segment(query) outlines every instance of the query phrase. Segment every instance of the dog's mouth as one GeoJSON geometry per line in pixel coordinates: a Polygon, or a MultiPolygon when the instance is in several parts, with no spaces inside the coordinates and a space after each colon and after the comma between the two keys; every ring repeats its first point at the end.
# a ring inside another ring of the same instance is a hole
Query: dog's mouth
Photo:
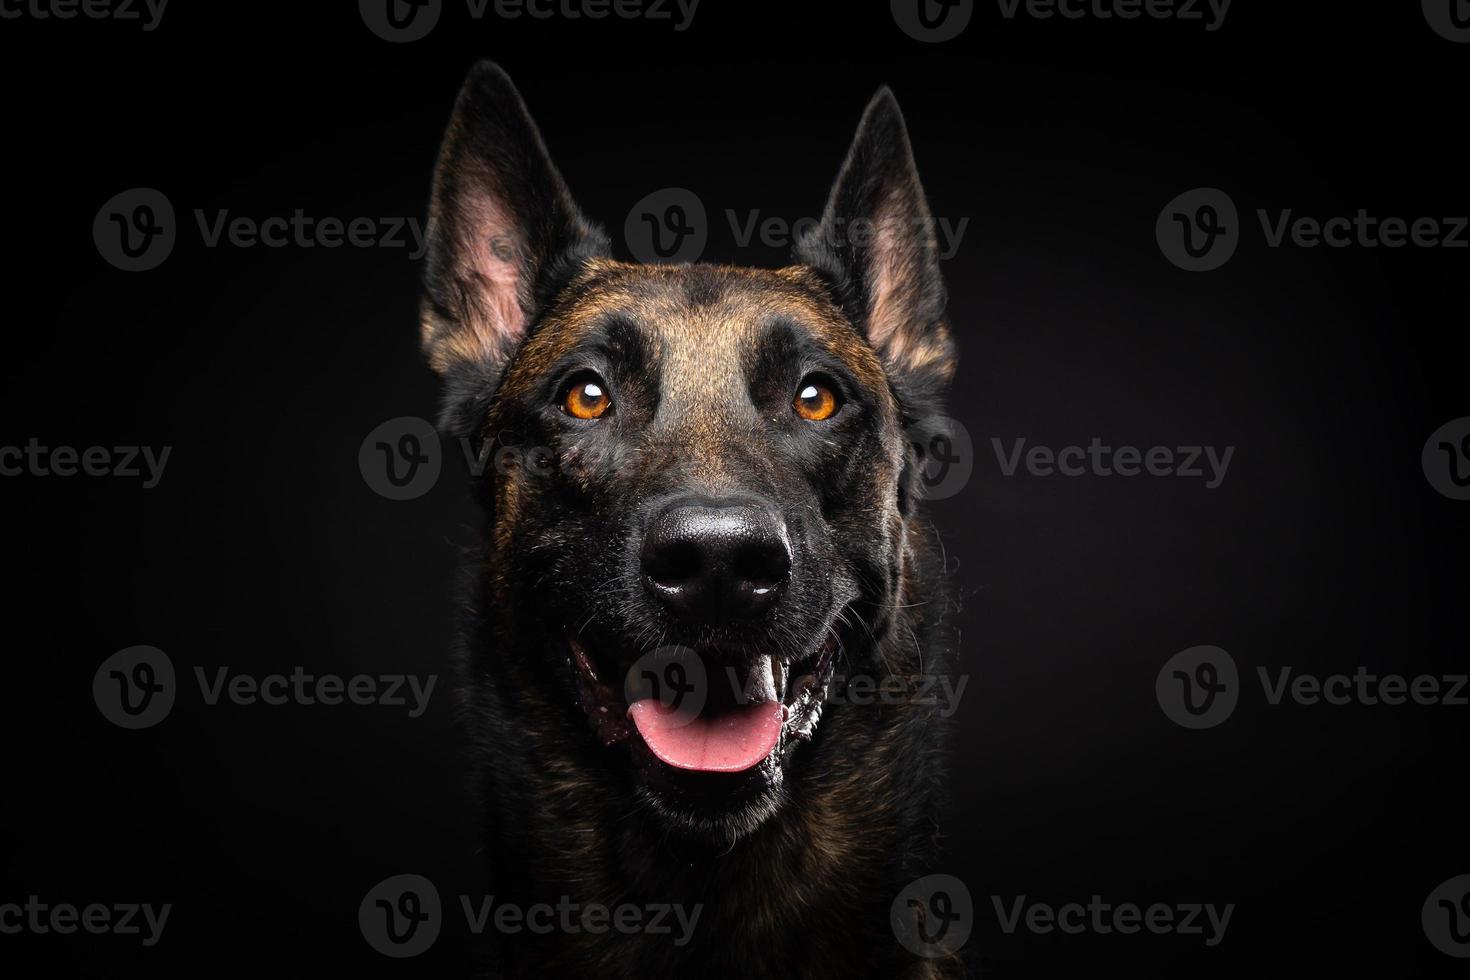
{"type": "Polygon", "coordinates": [[[627,664],[599,655],[594,644],[583,638],[568,638],[568,659],[575,678],[579,702],[598,738],[607,746],[627,743],[639,759],[690,773],[744,773],[773,758],[779,761],[799,742],[809,741],[818,723],[839,644],[837,633],[830,628],[807,654],[791,662],[772,655],[741,663],[722,656],[719,652],[666,648],[627,664]]]}

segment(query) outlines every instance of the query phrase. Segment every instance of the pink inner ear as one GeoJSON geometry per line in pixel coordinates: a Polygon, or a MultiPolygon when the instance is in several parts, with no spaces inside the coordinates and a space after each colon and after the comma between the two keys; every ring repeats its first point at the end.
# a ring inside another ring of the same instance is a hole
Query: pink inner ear
{"type": "Polygon", "coordinates": [[[870,319],[868,326],[869,341],[874,348],[900,361],[904,358],[909,334],[906,311],[912,309],[913,267],[914,237],[922,234],[919,216],[908,217],[903,195],[895,190],[887,194],[877,211],[870,252],[871,261],[869,289],[870,319]]]}
{"type": "Polygon", "coordinates": [[[489,354],[493,356],[521,337],[526,327],[526,315],[521,303],[521,274],[523,246],[515,223],[500,203],[489,195],[475,194],[463,215],[464,228],[469,240],[462,243],[463,276],[477,293],[473,298],[477,311],[473,328],[489,354]]]}

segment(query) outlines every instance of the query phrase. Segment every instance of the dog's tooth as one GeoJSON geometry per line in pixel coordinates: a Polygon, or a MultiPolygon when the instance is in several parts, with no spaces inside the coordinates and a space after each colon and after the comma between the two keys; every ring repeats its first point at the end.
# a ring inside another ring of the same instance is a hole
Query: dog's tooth
{"type": "Polygon", "coordinates": [[[773,702],[779,700],[775,678],[771,670],[757,667],[750,671],[747,679],[745,695],[748,700],[757,703],[773,702]]]}
{"type": "Polygon", "coordinates": [[[771,668],[777,700],[784,701],[787,690],[787,685],[789,673],[788,668],[784,661],[772,657],[771,668]]]}

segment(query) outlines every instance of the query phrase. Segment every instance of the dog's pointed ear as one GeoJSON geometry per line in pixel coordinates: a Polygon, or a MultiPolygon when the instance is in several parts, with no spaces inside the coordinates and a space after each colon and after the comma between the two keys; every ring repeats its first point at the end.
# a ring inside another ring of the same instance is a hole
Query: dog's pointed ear
{"type": "Polygon", "coordinates": [[[920,399],[938,394],[952,377],[955,366],[954,346],[944,316],[946,294],[940,270],[936,227],[920,183],[902,113],[892,92],[883,86],[867,106],[852,145],[832,189],[820,224],[806,232],[796,245],[796,260],[817,270],[832,285],[845,312],[878,353],[899,390],[920,399]]]}
{"type": "Polygon", "coordinates": [[[511,79],[494,62],[482,61],[470,71],[458,96],[436,165],[426,237],[427,247],[420,337],[430,365],[442,376],[467,368],[482,376],[496,376],[545,305],[587,259],[608,254],[607,236],[582,216],[550,158],[539,133],[511,79]]]}

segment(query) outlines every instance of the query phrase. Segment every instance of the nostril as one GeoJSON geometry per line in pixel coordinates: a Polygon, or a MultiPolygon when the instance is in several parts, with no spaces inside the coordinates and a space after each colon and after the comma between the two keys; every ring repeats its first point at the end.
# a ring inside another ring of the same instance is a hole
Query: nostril
{"type": "Polygon", "coordinates": [[[675,587],[692,581],[700,575],[703,563],[700,548],[695,541],[685,538],[662,542],[650,549],[645,559],[645,573],[657,584],[668,587],[675,587]]]}
{"type": "Polygon", "coordinates": [[[731,568],[738,580],[750,583],[756,594],[763,595],[776,589],[790,573],[790,559],[785,545],[777,542],[762,542],[753,544],[740,550],[734,558],[731,568]]]}

